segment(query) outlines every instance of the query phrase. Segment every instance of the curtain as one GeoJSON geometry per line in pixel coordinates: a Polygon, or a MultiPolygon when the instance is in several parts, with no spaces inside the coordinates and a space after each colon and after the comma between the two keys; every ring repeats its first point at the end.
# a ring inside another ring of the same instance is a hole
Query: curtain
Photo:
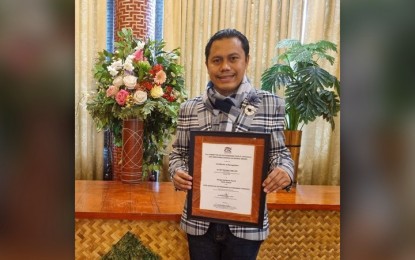
{"type": "Polygon", "coordinates": [[[106,29],[106,1],[95,0],[87,1],[76,0],[75,5],[75,103],[75,179],[102,179],[103,175],[103,133],[97,133],[93,120],[89,115],[86,109],[86,103],[88,92],[93,91],[96,87],[93,77],[93,67],[98,51],[102,51],[106,46],[106,29]]]}
{"type": "MultiPolygon", "coordinates": [[[[275,46],[278,39],[286,38],[288,33],[287,22],[291,13],[289,1],[278,1],[262,0],[258,1],[218,0],[199,0],[191,1],[185,0],[179,1],[165,0],[165,17],[164,38],[167,43],[167,48],[171,49],[180,46],[182,51],[182,63],[185,67],[186,79],[186,85],[189,95],[193,97],[200,95],[205,88],[208,77],[204,63],[204,48],[210,37],[217,31],[224,28],[234,28],[245,34],[250,41],[250,63],[247,74],[256,87],[260,85],[260,77],[263,69],[271,65],[271,58],[276,55],[275,46]]],[[[302,24],[295,13],[297,26],[302,24]]]]}
{"type": "MultiPolygon", "coordinates": [[[[322,39],[331,41],[337,44],[339,50],[340,4],[340,0],[242,0],[165,0],[165,16],[164,39],[167,43],[166,48],[171,49],[181,47],[182,53],[181,62],[185,67],[185,80],[188,93],[191,98],[199,95],[204,91],[208,78],[204,61],[204,48],[210,36],[220,29],[227,28],[234,28],[245,34],[250,42],[250,63],[247,74],[256,87],[260,88],[260,77],[264,70],[272,64],[272,58],[279,54],[274,47],[279,40],[287,38],[298,39],[305,43],[314,42],[322,39]]],[[[336,117],[336,130],[332,132],[329,124],[322,120],[318,120],[308,125],[303,127],[303,137],[298,174],[298,184],[335,185],[340,185],[340,119],[336,117]]],[[[324,66],[331,73],[340,79],[340,51],[335,56],[336,61],[334,66],[324,66]]]]}
{"type": "MultiPolygon", "coordinates": [[[[335,118],[336,127],[333,133],[329,124],[320,119],[304,127],[302,144],[300,158],[299,182],[302,184],[317,184],[340,185],[340,117],[335,118]]],[[[328,69],[328,71],[340,79],[340,0],[325,0],[313,1],[309,0],[306,6],[305,19],[303,31],[303,41],[308,42],[317,41],[323,39],[331,41],[338,45],[338,51],[333,67],[328,62],[322,66],[328,69]]]]}

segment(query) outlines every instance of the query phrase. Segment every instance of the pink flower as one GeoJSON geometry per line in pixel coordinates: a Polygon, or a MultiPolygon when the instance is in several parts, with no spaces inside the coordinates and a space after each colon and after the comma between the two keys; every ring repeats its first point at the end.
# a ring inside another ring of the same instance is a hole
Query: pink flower
{"type": "Polygon", "coordinates": [[[160,70],[160,71],[156,73],[154,80],[155,83],[161,85],[159,84],[163,84],[166,80],[166,73],[162,70],[160,70]]]}
{"type": "Polygon", "coordinates": [[[118,104],[122,106],[125,105],[126,101],[127,98],[129,94],[128,91],[124,90],[120,90],[116,95],[115,99],[118,104]]]}
{"type": "Polygon", "coordinates": [[[144,61],[147,59],[144,56],[144,50],[142,49],[138,50],[134,53],[134,60],[139,61],[144,61]]]}
{"type": "Polygon", "coordinates": [[[118,87],[117,87],[113,85],[112,85],[107,89],[106,94],[106,96],[109,97],[113,97],[117,94],[118,90],[118,87]]]}

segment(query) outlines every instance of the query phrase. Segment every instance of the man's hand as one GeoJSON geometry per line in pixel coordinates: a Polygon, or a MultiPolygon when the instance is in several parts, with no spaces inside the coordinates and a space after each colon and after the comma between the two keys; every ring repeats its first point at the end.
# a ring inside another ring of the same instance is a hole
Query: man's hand
{"type": "Polygon", "coordinates": [[[264,192],[266,193],[270,193],[279,190],[283,189],[289,185],[290,185],[291,181],[291,179],[287,172],[282,169],[277,167],[271,172],[265,180],[262,185],[264,188],[264,192]]]}
{"type": "Polygon", "coordinates": [[[190,190],[192,187],[192,176],[191,176],[186,172],[182,170],[177,170],[172,179],[173,179],[173,183],[176,189],[181,190],[190,190]]]}

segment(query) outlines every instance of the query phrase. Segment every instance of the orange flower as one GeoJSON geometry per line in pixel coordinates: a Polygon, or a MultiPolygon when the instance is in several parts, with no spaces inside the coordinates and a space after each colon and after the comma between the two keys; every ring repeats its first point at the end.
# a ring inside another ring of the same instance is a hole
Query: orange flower
{"type": "Polygon", "coordinates": [[[160,85],[164,83],[166,80],[166,73],[162,70],[158,72],[157,72],[155,76],[154,81],[155,83],[160,85]]]}

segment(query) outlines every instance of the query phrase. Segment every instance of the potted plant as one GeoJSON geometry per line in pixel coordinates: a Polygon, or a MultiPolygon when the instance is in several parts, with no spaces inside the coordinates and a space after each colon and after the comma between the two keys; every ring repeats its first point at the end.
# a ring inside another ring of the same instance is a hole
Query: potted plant
{"type": "MultiPolygon", "coordinates": [[[[150,172],[162,170],[163,157],[166,153],[165,149],[176,129],[178,112],[181,103],[188,98],[184,87],[183,66],[177,63],[180,53],[178,48],[168,52],[164,51],[165,42],[147,39],[143,40],[134,38],[131,28],[124,28],[118,32],[119,41],[115,42],[115,49],[114,53],[106,51],[99,52],[94,68],[94,77],[97,82],[97,89],[89,97],[86,108],[94,120],[98,131],[108,130],[112,133],[115,146],[122,147],[122,138],[123,120],[134,118],[143,120],[143,156],[142,175],[143,181],[150,172]]],[[[112,162],[116,165],[120,162],[112,162]]]]}
{"type": "MultiPolygon", "coordinates": [[[[340,103],[339,99],[340,91],[340,81],[319,65],[324,59],[333,65],[335,58],[327,53],[331,51],[337,52],[337,47],[334,43],[323,40],[313,43],[303,44],[299,41],[294,39],[286,39],[279,42],[276,47],[282,49],[286,50],[276,57],[276,63],[264,71],[261,77],[262,89],[275,93],[277,89],[283,89],[285,98],[286,106],[285,129],[286,145],[290,149],[295,165],[295,177],[298,167],[299,152],[301,140],[302,127],[320,117],[330,123],[333,131],[335,128],[334,118],[340,110],[340,103]]],[[[296,176],[294,182],[296,182],[296,176]]]]}

